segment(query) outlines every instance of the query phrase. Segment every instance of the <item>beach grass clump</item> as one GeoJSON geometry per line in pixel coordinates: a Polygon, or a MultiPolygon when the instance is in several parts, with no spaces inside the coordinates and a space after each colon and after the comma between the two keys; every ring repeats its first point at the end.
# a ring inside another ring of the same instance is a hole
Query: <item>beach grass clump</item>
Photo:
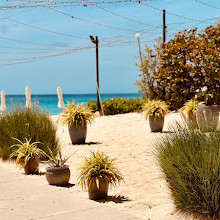
{"type": "Polygon", "coordinates": [[[170,189],[172,197],[176,206],[177,210],[187,215],[193,215],[196,220],[198,216],[206,219],[220,219],[220,132],[216,131],[204,134],[197,130],[185,127],[177,126],[175,133],[162,139],[157,149],[157,159],[170,189]]]}
{"type": "Polygon", "coordinates": [[[27,139],[33,142],[41,142],[38,147],[48,154],[49,152],[48,147],[56,154],[57,154],[56,150],[58,145],[58,141],[56,137],[56,126],[52,122],[48,114],[42,110],[38,109],[29,109],[20,107],[16,107],[11,111],[3,114],[0,119],[0,157],[3,159],[9,159],[10,155],[14,149],[9,147],[16,144],[16,138],[23,142],[27,139]]]}
{"type": "MultiPolygon", "coordinates": [[[[140,99],[136,98],[137,99],[131,99],[123,98],[115,97],[117,98],[109,99],[105,100],[102,104],[104,112],[104,115],[111,115],[127,113],[132,112],[138,112],[142,111],[143,103],[144,102],[140,99]]],[[[94,113],[97,109],[97,106],[96,101],[91,101],[87,103],[87,105],[94,113]]]]}

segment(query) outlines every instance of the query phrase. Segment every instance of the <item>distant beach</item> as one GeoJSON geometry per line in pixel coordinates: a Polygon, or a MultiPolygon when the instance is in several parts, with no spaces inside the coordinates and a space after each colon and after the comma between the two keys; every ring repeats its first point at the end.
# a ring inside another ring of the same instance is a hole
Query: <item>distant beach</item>
{"type": "MultiPolygon", "coordinates": [[[[33,94],[31,100],[32,98],[32,103],[36,103],[39,102],[39,106],[43,109],[47,111],[52,115],[58,115],[61,111],[62,110],[57,107],[58,101],[58,99],[57,94],[51,94],[41,95],[33,94]]],[[[85,103],[92,100],[96,100],[96,94],[63,94],[63,98],[65,105],[67,102],[75,101],[76,103],[85,102],[85,103]]],[[[24,107],[25,103],[25,95],[6,95],[6,102],[7,110],[11,110],[13,105],[14,106],[19,105],[19,106],[23,105],[24,107]]],[[[138,93],[114,93],[116,94],[110,93],[112,94],[101,94],[101,100],[104,101],[110,98],[120,97],[121,98],[123,97],[128,99],[133,98],[140,98],[142,94],[138,93]]]]}

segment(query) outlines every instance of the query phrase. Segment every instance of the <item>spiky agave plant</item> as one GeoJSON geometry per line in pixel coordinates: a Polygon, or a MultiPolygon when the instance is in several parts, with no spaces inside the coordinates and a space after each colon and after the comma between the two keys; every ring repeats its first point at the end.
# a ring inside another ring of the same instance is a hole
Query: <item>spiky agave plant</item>
{"type": "Polygon", "coordinates": [[[91,110],[87,107],[83,107],[84,103],[75,104],[75,102],[68,102],[67,106],[64,108],[63,112],[61,112],[58,118],[58,122],[59,122],[64,125],[67,124],[68,124],[70,128],[71,126],[81,124],[83,125],[87,123],[87,122],[91,123],[93,114],[91,110]]]}
{"type": "Polygon", "coordinates": [[[169,107],[164,101],[158,100],[147,100],[146,104],[144,105],[145,113],[146,120],[149,115],[152,116],[156,117],[154,118],[164,117],[168,112],[169,114],[169,107]]]}
{"type": "Polygon", "coordinates": [[[184,105],[180,110],[181,110],[185,113],[188,114],[192,114],[195,118],[196,114],[196,108],[200,106],[204,106],[205,104],[204,102],[200,102],[194,99],[190,99],[192,100],[187,101],[184,105]]]}
{"type": "Polygon", "coordinates": [[[70,157],[75,153],[76,153],[76,151],[72,154],[69,156],[64,158],[62,155],[60,146],[57,146],[56,150],[57,154],[57,155],[53,153],[51,149],[49,148],[48,147],[49,152],[50,153],[46,156],[50,159],[46,162],[49,163],[51,167],[64,167],[66,162],[67,162],[70,157]]]}
{"type": "Polygon", "coordinates": [[[87,188],[89,189],[92,182],[95,181],[96,184],[99,184],[99,178],[106,178],[111,185],[116,186],[123,178],[121,174],[117,168],[115,166],[115,160],[117,159],[111,159],[102,152],[96,151],[98,152],[91,152],[91,156],[89,157],[84,158],[84,162],[82,166],[77,169],[81,171],[78,178],[78,182],[82,185],[82,189],[83,188],[89,187],[87,188]]]}
{"type": "Polygon", "coordinates": [[[19,142],[19,144],[15,144],[11,146],[11,148],[16,147],[18,148],[10,154],[10,158],[16,158],[16,164],[20,165],[22,160],[22,167],[24,168],[29,160],[32,158],[37,158],[46,157],[46,153],[44,151],[37,147],[37,144],[41,144],[41,142],[35,142],[31,143],[31,139],[27,140],[29,139],[25,138],[26,142],[23,142],[18,139],[14,138],[12,138],[19,142]]]}

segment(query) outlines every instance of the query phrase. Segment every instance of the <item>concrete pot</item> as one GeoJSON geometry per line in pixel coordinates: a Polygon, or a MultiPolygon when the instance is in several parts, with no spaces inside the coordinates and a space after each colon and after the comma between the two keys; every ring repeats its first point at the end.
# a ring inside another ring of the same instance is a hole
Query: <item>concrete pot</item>
{"type": "Polygon", "coordinates": [[[86,137],[87,133],[87,124],[81,125],[83,124],[78,124],[76,125],[78,126],[74,125],[70,127],[69,128],[69,133],[72,144],[84,144],[85,142],[86,137]]]}
{"type": "Polygon", "coordinates": [[[49,184],[51,185],[64,186],[68,184],[69,183],[70,175],[70,171],[69,166],[65,166],[61,167],[48,167],[46,170],[46,178],[49,184]]]}
{"type": "Polygon", "coordinates": [[[212,105],[214,106],[201,106],[197,107],[196,112],[196,118],[198,125],[199,128],[201,132],[210,132],[210,131],[218,129],[219,123],[220,107],[216,105],[212,105]]]}
{"type": "Polygon", "coordinates": [[[89,196],[89,199],[94,200],[98,200],[105,199],[107,197],[109,185],[109,181],[105,177],[102,177],[98,178],[99,182],[99,186],[97,186],[96,182],[94,179],[90,185],[88,192],[89,196]]]}
{"type": "MultiPolygon", "coordinates": [[[[24,168],[25,174],[38,174],[39,172],[39,158],[30,158],[26,164],[24,168]]],[[[24,160],[22,160],[21,162],[22,164],[24,160]]]]}
{"type": "Polygon", "coordinates": [[[154,116],[149,115],[149,121],[151,132],[162,132],[164,124],[164,117],[162,117],[162,116],[158,118],[159,117],[154,118],[156,117],[154,116]]]}

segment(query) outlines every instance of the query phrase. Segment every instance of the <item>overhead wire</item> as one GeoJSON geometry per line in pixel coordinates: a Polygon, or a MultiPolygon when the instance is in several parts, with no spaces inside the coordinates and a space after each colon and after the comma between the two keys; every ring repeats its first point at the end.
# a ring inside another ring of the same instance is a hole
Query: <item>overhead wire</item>
{"type": "Polygon", "coordinates": [[[104,8],[100,6],[95,6],[98,8],[99,8],[108,13],[121,18],[127,20],[131,22],[136,23],[150,27],[152,27],[157,28],[158,26],[148,24],[140,21],[136,20],[123,16],[111,11],[104,8]]]}
{"type": "Polygon", "coordinates": [[[21,2],[25,2],[25,4],[17,5],[1,6],[0,9],[4,10],[13,9],[34,8],[38,8],[43,7],[45,8],[50,7],[56,7],[75,6],[83,6],[85,7],[90,6],[94,6],[106,4],[112,4],[131,3],[139,3],[142,1],[150,1],[148,0],[117,0],[115,1],[75,1],[60,1],[62,2],[56,1],[51,2],[45,1],[19,1],[21,2]]]}
{"type": "Polygon", "coordinates": [[[191,0],[193,1],[206,6],[216,9],[220,10],[220,7],[215,6],[204,2],[199,0],[191,0]]]}
{"type": "Polygon", "coordinates": [[[67,47],[62,45],[57,46],[59,45],[48,44],[38,43],[26,41],[14,39],[4,37],[0,36],[0,39],[6,40],[8,41],[17,42],[21,43],[35,45],[40,46],[44,46],[58,48],[62,47],[65,48],[67,47]]]}
{"type": "Polygon", "coordinates": [[[108,25],[100,23],[85,19],[72,15],[69,14],[61,11],[54,8],[50,8],[50,9],[55,11],[63,15],[70,17],[70,18],[79,20],[84,22],[89,23],[100,26],[113,29],[118,30],[124,31],[131,32],[135,33],[139,31],[138,30],[134,30],[122,28],[108,25]]]}
{"type": "MultiPolygon", "coordinates": [[[[200,20],[196,19],[187,17],[175,14],[168,11],[166,11],[166,15],[167,14],[180,18],[187,20],[198,22],[207,23],[208,20],[213,20],[211,19],[200,20]]],[[[153,8],[153,9],[158,11],[163,12],[163,9],[158,8],[146,3],[140,2],[140,4],[145,5],[145,6],[153,8]]]]}
{"type": "Polygon", "coordinates": [[[17,24],[19,24],[29,27],[40,30],[51,33],[58,35],[60,35],[73,38],[83,39],[87,39],[87,38],[74,35],[70,34],[63,33],[51,30],[44,28],[29,24],[25,23],[15,20],[9,18],[5,18],[5,20],[7,20],[17,24]]]}

